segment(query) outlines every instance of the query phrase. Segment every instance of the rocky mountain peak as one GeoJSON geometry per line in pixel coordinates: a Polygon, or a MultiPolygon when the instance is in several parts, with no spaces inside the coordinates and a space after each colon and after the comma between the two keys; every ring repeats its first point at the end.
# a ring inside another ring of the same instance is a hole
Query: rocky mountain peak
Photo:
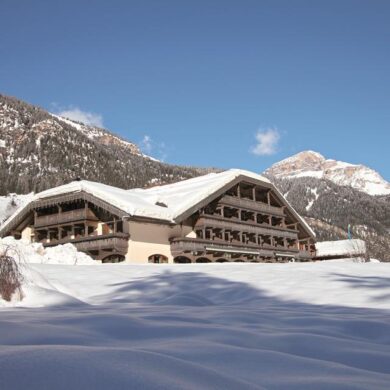
{"type": "Polygon", "coordinates": [[[276,175],[283,174],[289,174],[293,172],[304,171],[310,171],[322,169],[321,168],[326,159],[319,153],[312,151],[304,151],[281,161],[273,165],[269,170],[272,170],[276,175]]]}
{"type": "Polygon", "coordinates": [[[319,153],[312,151],[303,151],[293,156],[283,160],[275,164],[265,171],[265,175],[276,178],[312,177],[320,179],[326,179],[343,186],[348,186],[371,195],[390,195],[390,183],[383,179],[379,173],[363,165],[357,165],[331,159],[327,159],[319,153]]]}

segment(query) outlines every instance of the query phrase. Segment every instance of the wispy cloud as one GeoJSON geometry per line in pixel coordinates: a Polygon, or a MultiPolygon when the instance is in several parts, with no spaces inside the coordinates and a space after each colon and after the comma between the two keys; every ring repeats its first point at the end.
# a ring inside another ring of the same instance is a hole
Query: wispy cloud
{"type": "Polygon", "coordinates": [[[150,136],[145,134],[140,144],[142,151],[144,151],[146,153],[151,153],[152,149],[152,140],[150,136]]]}
{"type": "Polygon", "coordinates": [[[157,159],[164,162],[168,155],[167,152],[166,144],[163,142],[156,142],[148,135],[144,135],[141,141],[140,142],[140,147],[143,153],[149,155],[153,154],[157,159]]]}
{"type": "Polygon", "coordinates": [[[73,120],[92,126],[103,127],[103,118],[101,114],[81,110],[80,108],[72,106],[66,109],[62,109],[55,114],[73,120]]]}
{"type": "Polygon", "coordinates": [[[259,156],[266,155],[272,155],[276,153],[278,145],[280,138],[280,134],[278,130],[274,128],[270,128],[266,129],[259,129],[255,136],[256,140],[256,144],[251,148],[251,153],[259,156]]]}

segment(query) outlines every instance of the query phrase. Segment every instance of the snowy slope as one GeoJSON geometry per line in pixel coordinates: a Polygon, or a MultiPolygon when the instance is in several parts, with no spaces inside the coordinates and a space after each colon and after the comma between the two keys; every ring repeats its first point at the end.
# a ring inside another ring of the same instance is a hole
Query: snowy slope
{"type": "Polygon", "coordinates": [[[370,195],[390,195],[390,184],[385,180],[375,171],[363,165],[355,165],[334,160],[327,159],[319,153],[311,151],[304,151],[277,163],[268,169],[265,173],[278,178],[287,178],[310,177],[321,179],[327,179],[339,185],[352,187],[370,195]]]}
{"type": "Polygon", "coordinates": [[[50,113],[54,117],[59,120],[71,126],[82,133],[86,135],[89,139],[93,139],[105,145],[114,144],[121,145],[129,149],[133,153],[141,155],[141,153],[138,146],[115,135],[111,133],[107,130],[94,126],[87,125],[67,118],[50,113]]]}
{"type": "Polygon", "coordinates": [[[390,268],[386,264],[316,263],[302,264],[283,264],[127,265],[70,266],[35,264],[32,270],[42,277],[42,288],[35,291],[34,300],[45,299],[46,307],[30,309],[21,307],[0,309],[0,388],[9,390],[25,388],[34,389],[50,388],[61,389],[280,389],[388,389],[390,377],[390,268]]]}
{"type": "Polygon", "coordinates": [[[33,197],[33,193],[29,194],[23,195],[14,194],[10,194],[7,196],[0,196],[0,225],[9,217],[19,208],[20,208],[29,202],[33,197]]]}

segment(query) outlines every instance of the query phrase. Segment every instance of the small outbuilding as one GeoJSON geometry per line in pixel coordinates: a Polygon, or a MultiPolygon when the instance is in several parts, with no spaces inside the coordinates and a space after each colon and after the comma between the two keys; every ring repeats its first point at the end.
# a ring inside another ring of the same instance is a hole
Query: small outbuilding
{"type": "Polygon", "coordinates": [[[367,251],[365,241],[358,239],[349,239],[347,240],[316,242],[316,254],[313,260],[330,260],[346,258],[354,258],[367,259],[367,251]]]}

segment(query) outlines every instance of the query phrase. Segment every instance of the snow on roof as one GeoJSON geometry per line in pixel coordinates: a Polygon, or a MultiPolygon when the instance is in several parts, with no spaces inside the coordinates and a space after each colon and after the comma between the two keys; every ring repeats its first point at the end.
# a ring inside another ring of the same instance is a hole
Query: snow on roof
{"type": "Polygon", "coordinates": [[[166,220],[171,220],[171,216],[168,210],[152,203],[146,199],[130,192],[130,191],[115,187],[92,181],[80,180],[81,181],[76,181],[38,193],[33,200],[38,200],[68,193],[81,192],[85,192],[107,202],[132,216],[142,216],[166,220]]]}
{"type": "Polygon", "coordinates": [[[329,241],[319,242],[316,243],[316,257],[326,257],[348,255],[346,256],[360,255],[366,253],[366,246],[364,241],[359,239],[352,239],[348,240],[329,241]]]}
{"type": "Polygon", "coordinates": [[[252,172],[236,169],[232,169],[219,173],[213,173],[181,181],[176,183],[153,187],[148,189],[132,189],[127,192],[137,195],[149,200],[153,204],[157,202],[164,203],[170,211],[173,220],[189,209],[214,193],[240,176],[244,176],[270,184],[268,179],[252,172]]]}
{"type": "MultiPolygon", "coordinates": [[[[272,187],[282,198],[283,196],[273,186],[267,178],[249,171],[237,169],[232,169],[219,173],[212,173],[198,177],[185,180],[176,183],[159,186],[147,189],[134,189],[126,190],[99,183],[84,180],[76,181],[38,193],[31,199],[33,201],[70,193],[79,192],[85,192],[111,204],[131,216],[135,216],[163,220],[169,222],[173,222],[184,213],[236,179],[240,177],[245,177],[266,183],[272,187]]],[[[314,235],[308,224],[304,221],[286,201],[291,210],[308,231],[314,235]]],[[[14,217],[23,210],[19,210],[2,226],[2,230],[11,222],[14,217]]]]}

